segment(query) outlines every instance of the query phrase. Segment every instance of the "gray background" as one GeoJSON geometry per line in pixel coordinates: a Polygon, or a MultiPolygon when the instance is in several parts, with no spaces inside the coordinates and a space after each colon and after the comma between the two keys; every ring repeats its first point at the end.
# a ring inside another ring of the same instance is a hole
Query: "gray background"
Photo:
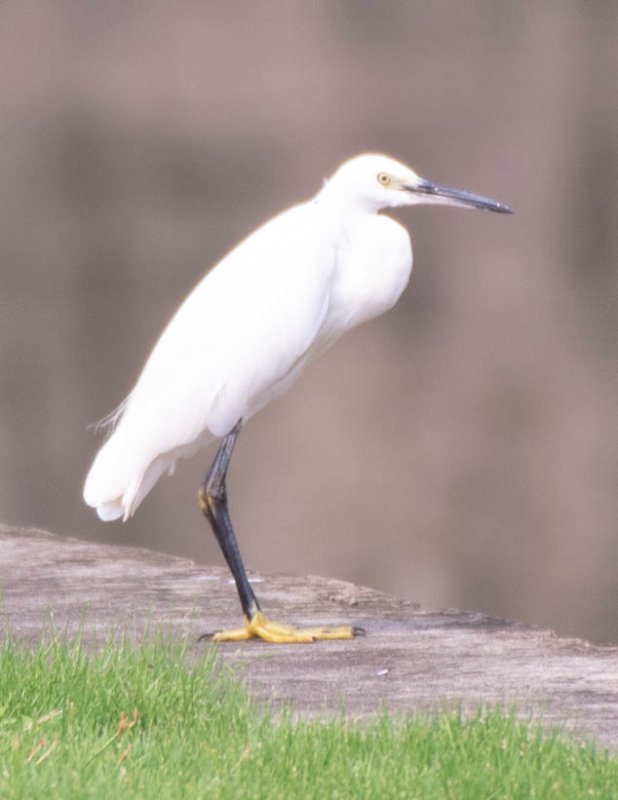
{"type": "Polygon", "coordinates": [[[165,321],[203,272],[242,236],[277,211],[314,193],[340,161],[364,149],[389,152],[435,181],[487,194],[516,208],[514,218],[430,207],[397,212],[414,238],[416,262],[411,285],[394,311],[354,332],[306,372],[290,393],[257,416],[243,433],[229,481],[234,515],[248,565],[259,570],[325,574],[363,583],[436,607],[457,606],[517,618],[600,640],[618,640],[616,356],[617,256],[617,5],[612,2],[282,2],[3,3],[0,13],[0,265],[2,281],[0,327],[0,518],[6,522],[43,525],[63,533],[148,546],[218,564],[221,558],[194,501],[210,452],[182,465],[175,478],[163,480],[128,524],[103,525],[81,502],[81,484],[98,442],[86,427],[112,409],[128,391],[165,321]]]}

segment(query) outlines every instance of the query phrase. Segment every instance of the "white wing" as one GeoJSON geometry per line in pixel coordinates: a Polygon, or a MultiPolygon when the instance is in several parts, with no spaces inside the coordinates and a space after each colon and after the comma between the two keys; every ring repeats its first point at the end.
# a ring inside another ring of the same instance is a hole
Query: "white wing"
{"type": "Polygon", "coordinates": [[[179,308],[155,346],[127,402],[114,433],[98,453],[85,483],[84,498],[105,519],[130,516],[164,471],[172,470],[177,457],[192,455],[210,439],[227,434],[239,418],[247,419],[289,384],[287,380],[318,337],[328,308],[331,284],[336,262],[336,249],[317,206],[310,203],[290,209],[263,226],[225,257],[198,285],[179,308]]]}

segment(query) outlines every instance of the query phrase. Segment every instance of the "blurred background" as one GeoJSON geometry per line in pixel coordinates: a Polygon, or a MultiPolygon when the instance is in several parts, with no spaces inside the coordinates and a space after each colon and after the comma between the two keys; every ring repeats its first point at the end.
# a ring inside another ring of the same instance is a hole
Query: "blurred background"
{"type": "Polygon", "coordinates": [[[395,214],[413,235],[416,262],[411,285],[393,312],[353,332],[303,375],[291,392],[254,418],[241,437],[230,477],[232,508],[246,562],[253,570],[323,574],[364,584],[437,608],[458,607],[514,618],[600,641],[618,641],[617,323],[618,203],[617,3],[359,1],[171,3],[74,2],[3,3],[0,12],[0,298],[0,520],[108,542],[138,544],[214,564],[223,562],[196,504],[196,490],[214,451],[182,464],[175,477],[163,479],[130,523],[103,524],[81,501],[82,480],[100,441],[88,428],[127,395],[164,323],[210,264],[270,215],[316,192],[341,161],[363,150],[384,151],[408,163],[426,178],[491,196],[517,210],[512,218],[427,206],[395,214]]]}

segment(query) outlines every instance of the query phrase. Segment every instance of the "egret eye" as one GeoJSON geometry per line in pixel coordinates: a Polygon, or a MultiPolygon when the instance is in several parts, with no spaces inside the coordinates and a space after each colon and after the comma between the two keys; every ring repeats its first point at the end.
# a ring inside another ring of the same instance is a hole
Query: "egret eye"
{"type": "Polygon", "coordinates": [[[377,175],[377,179],[379,183],[386,187],[390,185],[392,181],[392,180],[391,176],[386,173],[382,172],[377,175]]]}

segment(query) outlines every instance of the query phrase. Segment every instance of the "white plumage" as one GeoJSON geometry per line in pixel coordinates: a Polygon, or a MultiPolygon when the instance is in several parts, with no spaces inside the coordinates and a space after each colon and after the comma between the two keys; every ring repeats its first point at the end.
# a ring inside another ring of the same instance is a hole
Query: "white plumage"
{"type": "Polygon", "coordinates": [[[239,419],[246,421],[274,397],[285,391],[307,362],[330,346],[342,333],[392,307],[407,284],[412,266],[412,252],[408,232],[392,219],[376,214],[382,208],[429,202],[472,206],[507,212],[507,208],[481,197],[440,187],[418,177],[412,170],[386,156],[366,154],[345,162],[312,200],[281,213],[251,234],[208,272],[175,313],[152,351],[137,382],[121,409],[113,432],[97,454],[84,486],[84,500],[105,520],[130,517],[163,473],[172,471],[177,459],[191,456],[210,441],[228,433],[239,419]]]}

